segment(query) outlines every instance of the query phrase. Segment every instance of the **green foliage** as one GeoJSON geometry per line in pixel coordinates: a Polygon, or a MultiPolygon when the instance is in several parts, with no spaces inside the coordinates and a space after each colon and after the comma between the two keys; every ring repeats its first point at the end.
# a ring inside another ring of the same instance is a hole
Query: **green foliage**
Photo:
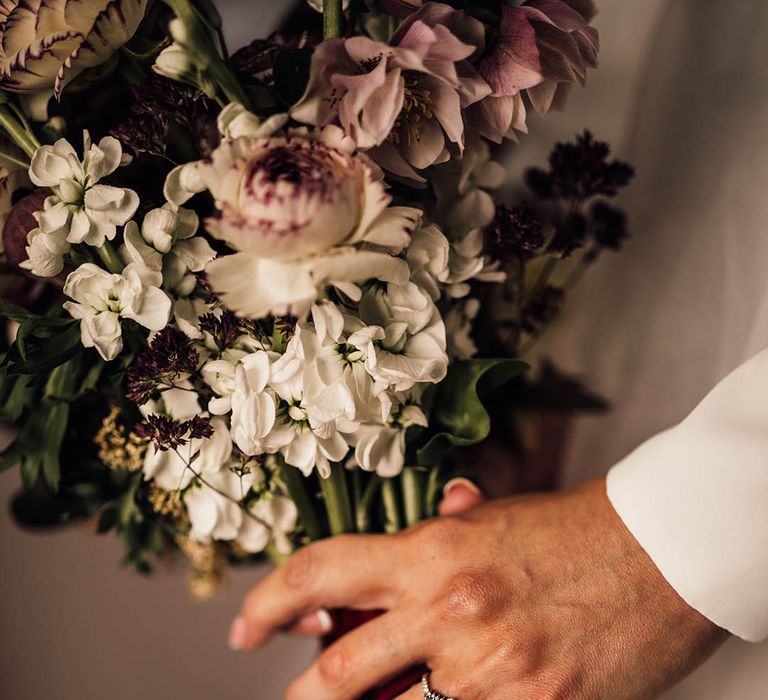
{"type": "Polygon", "coordinates": [[[490,431],[490,418],[482,399],[495,389],[524,372],[528,367],[527,363],[512,359],[473,359],[450,364],[446,379],[437,386],[433,400],[432,416],[433,428],[428,440],[416,453],[417,462],[422,465],[433,465],[439,463],[455,447],[474,445],[485,439],[490,431]]]}

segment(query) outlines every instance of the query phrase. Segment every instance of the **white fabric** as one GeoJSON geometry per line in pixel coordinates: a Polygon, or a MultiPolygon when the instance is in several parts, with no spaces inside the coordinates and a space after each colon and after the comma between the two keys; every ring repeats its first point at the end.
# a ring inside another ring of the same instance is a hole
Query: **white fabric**
{"type": "MultiPolygon", "coordinates": [[[[628,55],[644,68],[635,90],[634,111],[619,103],[618,116],[630,113],[626,145],[617,149],[638,167],[638,180],[625,200],[632,221],[633,239],[622,253],[602,259],[565,308],[564,325],[550,339],[548,350],[559,364],[607,397],[614,406],[610,413],[578,419],[565,471],[565,486],[603,473],[650,437],[682,421],[719,381],[768,345],[768,156],[765,131],[768,110],[768,2],[748,0],[738,3],[706,3],[690,0],[659,4],[655,34],[648,40],[634,31],[646,0],[604,0],[598,20],[606,43],[601,66],[583,93],[576,92],[559,137],[566,138],[578,125],[599,122],[632,80],[628,55]],[[620,36],[626,45],[618,48],[612,38],[620,36]]],[[[765,408],[758,407],[750,418],[763,424],[735,421],[746,404],[736,402],[718,434],[707,434],[708,445],[734,442],[733,453],[719,463],[707,460],[692,480],[691,460],[706,449],[683,428],[641,449],[611,476],[611,490],[619,511],[681,594],[712,618],[751,639],[764,636],[765,600],[749,593],[768,579],[764,513],[768,508],[768,448],[762,460],[750,461],[752,439],[736,444],[735,434],[768,432],[765,408]],[[663,538],[647,539],[658,516],[675,518],[663,538]],[[688,559],[695,556],[703,570],[708,554],[707,578],[693,582],[688,559]],[[662,461],[650,452],[670,454],[687,449],[688,460],[662,461]],[[661,490],[678,504],[676,513],[659,501],[661,490]],[[719,523],[730,523],[731,530],[713,538],[710,531],[719,523]],[[752,567],[736,583],[737,571],[751,557],[752,567]],[[724,594],[721,587],[730,575],[732,586],[724,594]],[[716,495],[720,512],[710,506],[716,495]],[[746,488],[752,476],[760,483],[746,488]]],[[[765,697],[768,686],[768,644],[750,645],[734,637],[702,668],[664,696],[670,700],[748,700],[765,697]]]]}
{"type": "Polygon", "coordinates": [[[623,521],[681,597],[715,623],[750,642],[768,638],[768,499],[768,351],[764,351],[723,380],[681,424],[652,438],[610,470],[607,481],[608,496],[623,521]]]}

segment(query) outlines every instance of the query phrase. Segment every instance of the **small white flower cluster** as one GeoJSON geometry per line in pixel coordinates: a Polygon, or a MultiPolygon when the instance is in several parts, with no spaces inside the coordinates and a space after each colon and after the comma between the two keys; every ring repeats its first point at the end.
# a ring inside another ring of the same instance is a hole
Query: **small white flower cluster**
{"type": "MultiPolygon", "coordinates": [[[[289,537],[296,527],[297,513],[294,502],[277,492],[265,489],[265,473],[255,461],[243,466],[235,451],[226,422],[220,418],[213,418],[213,436],[206,439],[193,438],[176,450],[157,451],[150,447],[146,453],[143,470],[146,479],[153,479],[158,487],[167,491],[183,491],[183,500],[191,525],[189,536],[200,543],[214,540],[235,541],[247,552],[258,553],[272,542],[279,552],[290,553],[292,547],[289,537]]],[[[144,407],[146,413],[163,412],[180,421],[201,414],[196,395],[185,388],[174,388],[163,393],[162,405],[150,404],[144,407]]]]}

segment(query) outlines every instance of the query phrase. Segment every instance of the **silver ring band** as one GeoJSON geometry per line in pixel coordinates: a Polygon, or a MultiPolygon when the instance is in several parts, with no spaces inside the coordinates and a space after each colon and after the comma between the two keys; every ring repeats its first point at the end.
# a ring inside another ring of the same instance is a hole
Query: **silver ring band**
{"type": "Polygon", "coordinates": [[[425,673],[422,677],[421,684],[424,696],[424,700],[455,700],[455,699],[443,695],[436,691],[431,689],[429,685],[429,673],[425,673]]]}

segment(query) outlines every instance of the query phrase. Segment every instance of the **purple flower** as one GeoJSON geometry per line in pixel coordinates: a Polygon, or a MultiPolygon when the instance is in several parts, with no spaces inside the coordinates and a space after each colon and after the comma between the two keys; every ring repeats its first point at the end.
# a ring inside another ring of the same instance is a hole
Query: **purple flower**
{"type": "Polygon", "coordinates": [[[328,40],[319,45],[313,56],[309,82],[305,95],[292,111],[292,116],[300,121],[320,126],[337,122],[361,149],[372,149],[371,154],[384,168],[403,179],[421,184],[425,181],[419,171],[450,158],[448,143],[462,150],[464,133],[463,110],[490,93],[489,87],[467,60],[478,49],[474,39],[482,42],[483,28],[481,23],[441,3],[428,3],[403,22],[388,45],[363,37],[328,40]]]}
{"type": "Polygon", "coordinates": [[[502,6],[502,18],[498,29],[489,41],[488,49],[478,66],[479,72],[492,88],[494,98],[515,96],[524,90],[535,109],[542,113],[561,107],[569,86],[577,81],[584,85],[587,67],[596,67],[599,43],[598,30],[589,25],[581,13],[562,0],[530,0],[520,7],[502,6]]]}
{"type": "Polygon", "coordinates": [[[161,386],[170,386],[180,375],[194,373],[199,362],[199,354],[186,334],[168,326],[154,336],[148,348],[138,354],[132,365],[127,368],[125,376],[127,391],[126,395],[129,400],[140,405],[147,403],[161,386]]]}

